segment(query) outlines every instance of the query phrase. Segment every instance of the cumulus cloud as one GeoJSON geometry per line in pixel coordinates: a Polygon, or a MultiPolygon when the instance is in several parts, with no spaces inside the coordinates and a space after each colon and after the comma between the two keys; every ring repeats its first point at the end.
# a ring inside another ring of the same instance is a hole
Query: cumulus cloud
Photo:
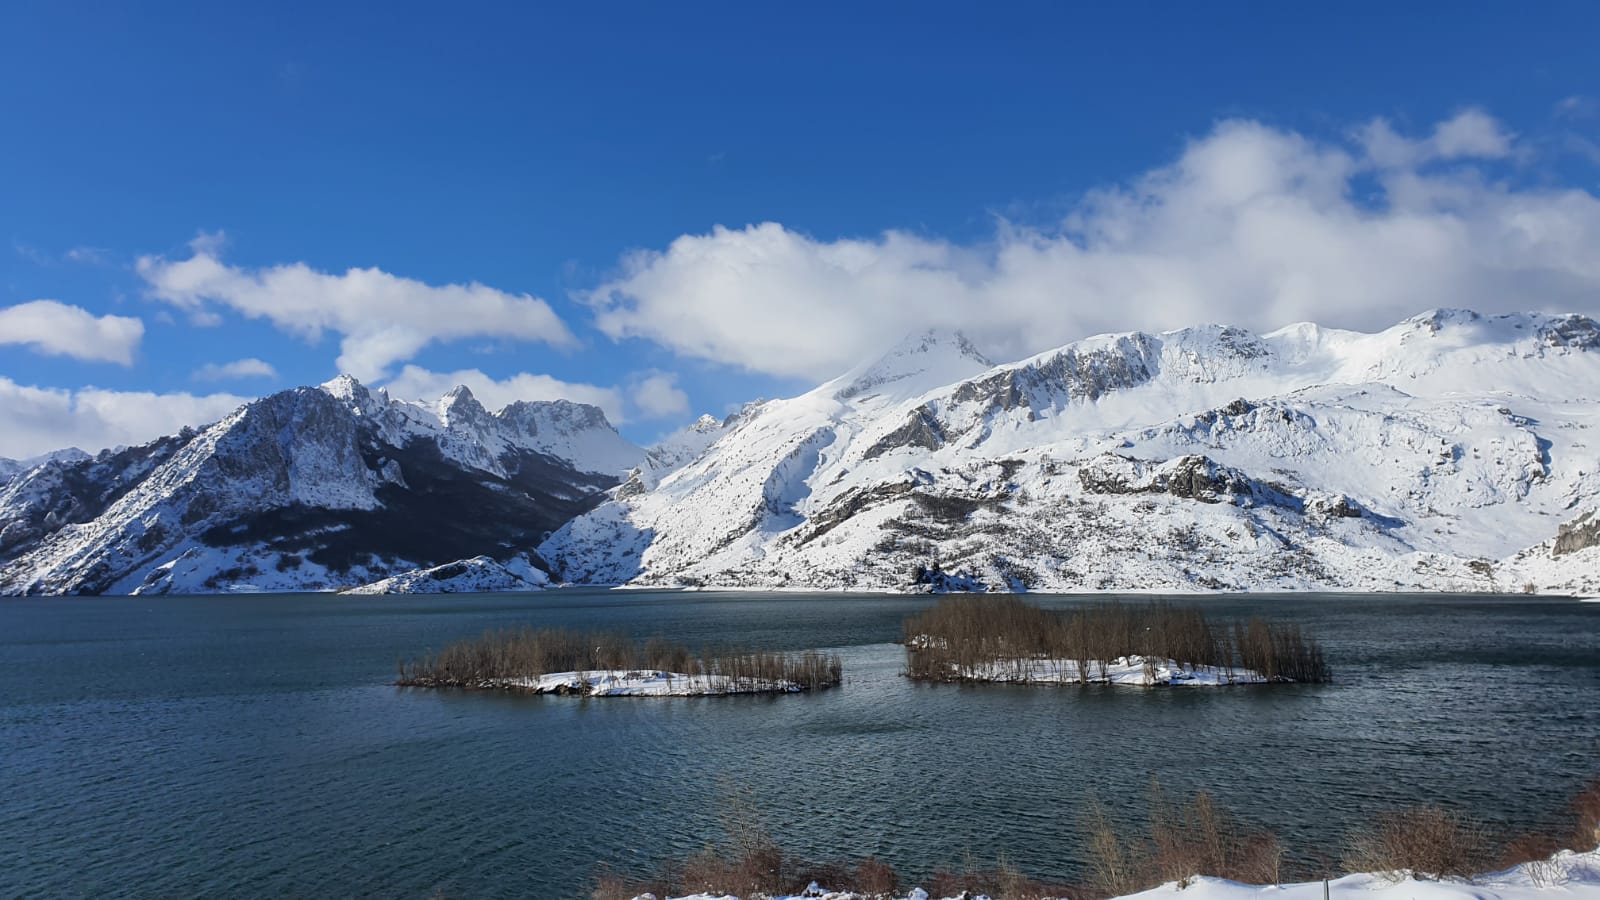
{"type": "Polygon", "coordinates": [[[262,378],[277,379],[278,373],[271,364],[257,358],[244,358],[221,364],[211,363],[203,365],[192,374],[192,379],[200,381],[212,381],[254,378],[262,378]]]}
{"type": "Polygon", "coordinates": [[[687,394],[677,386],[675,374],[654,371],[638,375],[630,386],[630,398],[635,408],[647,419],[667,417],[686,413],[690,407],[687,394]]]}
{"type": "Polygon", "coordinates": [[[1484,160],[1501,159],[1512,155],[1515,136],[1504,130],[1500,123],[1482,110],[1468,109],[1436,125],[1431,135],[1420,139],[1410,139],[1398,133],[1387,120],[1381,118],[1371,121],[1357,131],[1357,139],[1366,151],[1368,162],[1381,168],[1392,169],[1414,167],[1438,161],[1474,159],[1484,160]]]}
{"type": "Polygon", "coordinates": [[[397,376],[382,386],[396,399],[434,401],[457,385],[465,385],[485,408],[495,411],[519,400],[533,401],[562,399],[591,404],[601,408],[614,425],[626,421],[623,393],[615,388],[568,382],[543,374],[519,373],[504,379],[496,379],[477,369],[466,369],[449,372],[439,372],[413,365],[406,365],[397,376]]]}
{"type": "Polygon", "coordinates": [[[114,391],[90,388],[73,391],[22,385],[0,375],[0,420],[7,424],[0,432],[0,457],[25,458],[74,445],[91,452],[111,446],[140,444],[188,426],[200,426],[222,417],[250,399],[229,394],[194,395],[186,393],[165,394],[114,391]]]}
{"type": "Polygon", "coordinates": [[[131,365],[144,333],[144,324],[137,318],[109,315],[97,317],[85,309],[51,300],[37,300],[0,309],[0,344],[25,345],[40,353],[67,356],[87,361],[102,361],[131,365]]]}
{"type": "Polygon", "coordinates": [[[322,273],[300,263],[254,269],[229,265],[221,261],[221,235],[203,235],[191,244],[191,257],[175,261],[156,256],[140,257],[136,266],[152,297],[186,310],[200,322],[216,314],[207,304],[219,304],[252,318],[264,318],[285,331],[314,340],[327,330],[342,336],[338,368],[365,380],[383,379],[394,365],[409,359],[432,342],[484,336],[535,341],[561,346],[575,345],[576,339],[547,303],[535,297],[508,293],[479,283],[432,285],[372,268],[353,268],[341,274],[322,273]]]}
{"type": "Polygon", "coordinates": [[[1319,140],[1252,121],[1228,120],[1188,144],[1176,160],[1118,186],[1090,192],[1056,227],[1027,228],[1001,222],[993,239],[973,247],[892,230],[876,237],[819,240],[773,222],[679,237],[663,251],[639,251],[625,257],[617,276],[583,295],[603,332],[614,338],[642,337],[689,355],[774,375],[830,378],[899,335],[930,326],[962,329],[997,357],[1017,357],[1097,332],[1221,322],[1265,329],[1307,319],[1344,327],[1378,328],[1433,306],[1470,306],[1487,312],[1538,308],[1600,312],[1600,200],[1585,190],[1518,186],[1490,179],[1485,167],[1519,151],[1515,138],[1484,112],[1469,109],[1415,139],[1398,134],[1387,122],[1372,122],[1346,140],[1319,140]]]}

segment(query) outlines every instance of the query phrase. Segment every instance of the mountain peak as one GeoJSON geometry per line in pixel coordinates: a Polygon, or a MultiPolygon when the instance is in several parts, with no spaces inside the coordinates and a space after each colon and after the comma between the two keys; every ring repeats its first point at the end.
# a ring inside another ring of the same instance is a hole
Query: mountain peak
{"type": "Polygon", "coordinates": [[[993,363],[984,356],[964,334],[956,330],[929,328],[907,335],[876,360],[857,368],[831,383],[834,398],[841,401],[879,396],[907,399],[932,389],[972,377],[993,367],[993,363]]]}
{"type": "Polygon", "coordinates": [[[376,401],[368,388],[363,385],[354,377],[348,374],[341,374],[320,385],[319,389],[361,415],[373,415],[382,404],[376,401]]]}
{"type": "Polygon", "coordinates": [[[437,407],[440,418],[447,425],[464,422],[476,421],[487,417],[487,411],[465,385],[457,385],[445,393],[440,399],[437,407]]]}
{"type": "Polygon", "coordinates": [[[1467,309],[1442,307],[1432,309],[1407,319],[1401,324],[1419,330],[1425,328],[1431,333],[1436,333],[1451,326],[1475,323],[1481,321],[1483,317],[1477,312],[1467,309]]]}
{"type": "Polygon", "coordinates": [[[944,352],[952,352],[959,357],[969,359],[982,365],[986,368],[992,367],[993,363],[979,351],[969,338],[960,330],[930,327],[919,332],[914,332],[901,339],[883,358],[907,357],[919,354],[934,354],[944,352]]]}

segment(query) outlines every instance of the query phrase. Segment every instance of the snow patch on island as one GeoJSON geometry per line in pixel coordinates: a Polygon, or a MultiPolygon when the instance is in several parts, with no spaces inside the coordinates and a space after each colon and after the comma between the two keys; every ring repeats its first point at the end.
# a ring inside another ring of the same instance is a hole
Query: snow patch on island
{"type": "Polygon", "coordinates": [[[534,678],[503,679],[483,686],[489,688],[523,690],[537,694],[576,694],[605,697],[640,696],[658,697],[671,696],[705,696],[762,693],[799,693],[804,689],[794,682],[742,679],[719,675],[696,675],[659,671],[606,670],[600,671],[551,673],[534,678]]]}

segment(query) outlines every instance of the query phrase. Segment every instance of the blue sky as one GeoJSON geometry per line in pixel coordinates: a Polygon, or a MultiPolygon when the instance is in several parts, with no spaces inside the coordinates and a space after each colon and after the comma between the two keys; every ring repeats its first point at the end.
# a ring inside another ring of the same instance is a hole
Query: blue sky
{"type": "Polygon", "coordinates": [[[1436,305],[1594,312],[1599,308],[1600,15],[1591,4],[1262,4],[761,5],[749,4],[387,5],[13,2],[0,11],[0,422],[0,456],[140,440],[274,389],[326,380],[344,368],[403,393],[435,391],[460,372],[492,408],[510,397],[564,396],[603,403],[627,435],[643,443],[702,412],[805,389],[922,324],[965,329],[997,358],[1012,358],[1097,331],[1227,321],[1266,329],[1304,318],[1372,329],[1436,305]]]}

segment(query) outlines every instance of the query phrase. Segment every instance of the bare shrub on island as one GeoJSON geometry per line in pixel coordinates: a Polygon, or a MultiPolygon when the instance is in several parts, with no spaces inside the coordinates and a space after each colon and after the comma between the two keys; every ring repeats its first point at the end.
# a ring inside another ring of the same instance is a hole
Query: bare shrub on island
{"type": "Polygon", "coordinates": [[[606,671],[657,672],[714,677],[740,689],[755,689],[786,682],[804,691],[836,686],[842,682],[842,663],[838,656],[809,651],[796,654],[733,649],[695,657],[688,647],[656,637],[641,645],[620,633],[525,628],[486,632],[478,638],[453,642],[433,656],[399,662],[397,684],[405,686],[483,688],[505,687],[507,683],[553,673],[606,671]]]}
{"type": "Polygon", "coordinates": [[[1055,613],[1011,597],[963,596],[945,598],[933,607],[907,619],[903,625],[909,677],[937,681],[992,680],[996,675],[1019,677],[1037,660],[1073,662],[1080,682],[1104,677],[1107,661],[1139,655],[1150,665],[1169,659],[1185,667],[1212,666],[1232,676],[1236,664],[1259,672],[1270,681],[1323,682],[1332,678],[1320,646],[1296,625],[1275,623],[1258,618],[1232,623],[1231,629],[1215,627],[1200,609],[1157,602],[1139,606],[1110,602],[1055,613]]]}

